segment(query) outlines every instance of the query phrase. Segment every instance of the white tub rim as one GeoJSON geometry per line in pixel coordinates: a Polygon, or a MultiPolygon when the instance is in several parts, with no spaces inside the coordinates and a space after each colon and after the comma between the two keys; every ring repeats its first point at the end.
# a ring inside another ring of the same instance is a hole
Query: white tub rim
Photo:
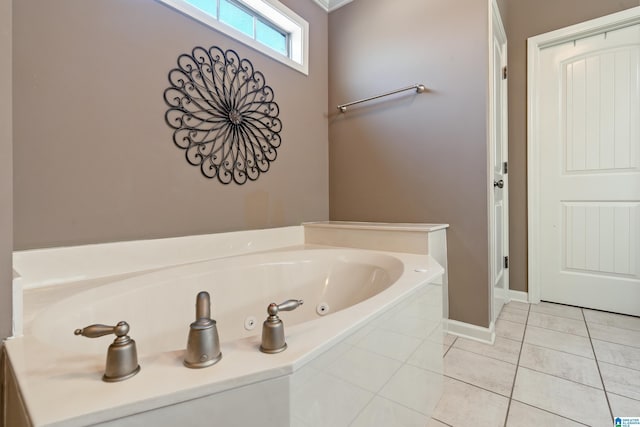
{"type": "MultiPolygon", "coordinates": [[[[141,361],[142,369],[153,373],[171,367],[170,375],[199,379],[185,387],[183,382],[178,390],[154,392],[148,392],[149,384],[142,384],[144,375],[139,375],[110,389],[105,387],[114,385],[102,383],[95,374],[91,378],[81,377],[80,383],[84,382],[99,394],[114,392],[117,387],[120,391],[129,388],[127,395],[138,396],[134,402],[117,407],[118,417],[130,415],[157,407],[164,406],[223,391],[227,389],[289,374],[298,369],[385,309],[395,304],[417,289],[430,283],[443,273],[442,267],[429,256],[391,252],[371,251],[377,253],[386,253],[402,259],[405,264],[405,273],[390,289],[395,290],[388,295],[383,292],[347,310],[333,314],[333,334],[325,324],[321,329],[325,332],[320,344],[315,345],[305,338],[305,332],[318,326],[318,322],[328,322],[329,316],[289,327],[287,331],[288,350],[280,355],[262,355],[268,366],[247,373],[243,376],[231,376],[215,379],[215,369],[197,370],[199,376],[181,366],[181,354],[164,354],[153,363],[141,361]],[[354,316],[348,328],[335,326],[354,316]]],[[[17,378],[28,395],[36,384],[25,377],[39,352],[34,350],[38,346],[28,337],[13,340],[7,343],[7,351],[17,378]]],[[[61,417],[60,413],[45,415],[31,413],[35,425],[53,425],[62,421],[69,426],[105,421],[113,418],[113,410],[95,405],[71,421],[61,417]]],[[[255,338],[236,341],[225,353],[226,360],[235,360],[236,366],[249,366],[260,361],[255,338]]],[[[95,360],[95,364],[102,365],[102,361],[95,360]]],[[[126,396],[117,399],[127,401],[126,396]]],[[[27,398],[26,405],[31,406],[27,398]]],[[[367,250],[350,249],[366,252],[367,250]]]]}

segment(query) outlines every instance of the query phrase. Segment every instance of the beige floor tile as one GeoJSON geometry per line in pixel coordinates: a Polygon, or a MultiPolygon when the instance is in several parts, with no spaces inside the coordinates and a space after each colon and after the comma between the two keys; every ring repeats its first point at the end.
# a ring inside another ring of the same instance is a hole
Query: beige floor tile
{"type": "Polygon", "coordinates": [[[640,317],[617,314],[594,310],[584,309],[583,310],[587,323],[593,323],[620,328],[640,331],[640,317]]]}
{"type": "Polygon", "coordinates": [[[559,304],[550,303],[546,302],[541,302],[538,304],[532,304],[530,311],[540,313],[546,314],[578,320],[583,320],[582,308],[571,306],[559,304]]]}
{"type": "Polygon", "coordinates": [[[432,418],[429,421],[426,425],[426,427],[448,427],[448,425],[441,422],[432,418]]]}
{"type": "Polygon", "coordinates": [[[517,364],[518,358],[520,352],[521,342],[512,340],[498,336],[496,336],[495,341],[493,345],[463,338],[460,338],[455,342],[454,347],[510,363],[517,364]]]}
{"type": "Polygon", "coordinates": [[[600,390],[560,378],[521,367],[517,371],[516,381],[512,398],[527,404],[565,417],[588,425],[599,426],[607,426],[612,424],[611,416],[603,390],[600,390]]]}
{"type": "Polygon", "coordinates": [[[512,400],[510,405],[508,417],[506,427],[579,427],[584,425],[552,413],[512,400]]]}
{"type": "Polygon", "coordinates": [[[528,316],[528,312],[523,310],[513,309],[503,309],[499,315],[497,319],[502,319],[518,323],[522,323],[525,324],[528,316]]]}
{"type": "Polygon", "coordinates": [[[446,355],[444,361],[444,373],[448,376],[506,396],[510,396],[516,369],[516,365],[487,357],[453,347],[446,355]]]}
{"type": "Polygon", "coordinates": [[[589,331],[591,338],[615,343],[633,347],[640,348],[640,331],[637,331],[592,323],[589,326],[589,331]]]}
{"type": "Polygon", "coordinates": [[[521,311],[527,312],[529,311],[528,309],[518,308],[511,306],[508,304],[504,304],[502,307],[501,311],[512,311],[510,312],[521,311]]]}
{"type": "Polygon", "coordinates": [[[636,400],[621,396],[610,393],[608,393],[608,397],[611,407],[612,412],[614,417],[638,417],[640,413],[640,400],[636,400]]]}
{"type": "Polygon", "coordinates": [[[540,327],[561,332],[587,337],[588,335],[585,322],[582,320],[578,320],[546,314],[530,311],[527,324],[533,326],[540,327]]]}
{"type": "Polygon", "coordinates": [[[452,426],[497,427],[502,427],[505,421],[508,404],[508,398],[459,381],[445,377],[443,394],[434,411],[432,417],[452,426]]]}
{"type": "Polygon", "coordinates": [[[442,356],[444,356],[450,348],[452,346],[450,345],[443,344],[442,347],[442,356]]]}
{"type": "Polygon", "coordinates": [[[520,366],[573,381],[583,384],[602,389],[602,383],[595,360],[559,351],[524,343],[520,359],[520,366]]]}
{"type": "Polygon", "coordinates": [[[458,337],[455,335],[449,334],[445,334],[444,337],[443,342],[444,344],[449,346],[451,345],[455,342],[458,337]]]}
{"type": "Polygon", "coordinates": [[[495,325],[495,331],[496,335],[506,338],[518,341],[522,341],[524,333],[525,325],[520,323],[513,322],[501,319],[498,319],[495,325]]]}
{"type": "Polygon", "coordinates": [[[616,365],[633,369],[640,370],[640,349],[634,347],[630,347],[618,344],[593,339],[592,341],[597,360],[600,361],[616,365]]]}
{"type": "Polygon", "coordinates": [[[600,370],[606,391],[634,399],[640,400],[640,371],[610,364],[603,362],[599,363],[600,370]]]}
{"type": "Polygon", "coordinates": [[[516,309],[528,311],[530,307],[530,304],[522,302],[516,301],[511,301],[503,306],[506,308],[516,309]]]}
{"type": "Polygon", "coordinates": [[[524,342],[540,346],[570,353],[589,358],[594,358],[592,347],[588,338],[533,326],[527,326],[524,342]]]}

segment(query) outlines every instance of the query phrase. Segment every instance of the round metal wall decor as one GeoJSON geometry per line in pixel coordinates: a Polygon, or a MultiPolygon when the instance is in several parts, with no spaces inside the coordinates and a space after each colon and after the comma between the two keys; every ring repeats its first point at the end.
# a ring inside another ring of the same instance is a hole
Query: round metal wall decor
{"type": "Polygon", "coordinates": [[[258,179],[259,175],[268,171],[271,162],[275,160],[281,140],[282,121],[278,118],[279,112],[272,88],[266,85],[265,78],[261,71],[256,71],[250,61],[242,58],[232,49],[224,51],[217,46],[209,48],[195,47],[190,54],[181,54],[177,61],[178,67],[170,71],[168,76],[171,86],[164,91],[164,98],[169,108],[165,115],[166,122],[173,130],[173,141],[180,148],[185,150],[186,159],[191,165],[198,166],[204,176],[226,184],[233,182],[240,184],[258,179]]]}

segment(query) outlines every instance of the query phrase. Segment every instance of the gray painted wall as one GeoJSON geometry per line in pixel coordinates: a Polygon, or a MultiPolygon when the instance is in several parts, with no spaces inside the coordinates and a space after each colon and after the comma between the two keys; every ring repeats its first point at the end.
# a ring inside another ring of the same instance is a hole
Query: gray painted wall
{"type": "Polygon", "coordinates": [[[506,5],[506,20],[505,25],[508,38],[508,56],[509,78],[508,84],[509,120],[509,158],[510,212],[509,216],[510,228],[510,288],[519,291],[527,291],[527,244],[527,186],[526,182],[527,160],[527,116],[526,81],[527,65],[527,38],[581,22],[640,5],[639,0],[547,0],[525,1],[504,0],[506,5]]]}
{"type": "Polygon", "coordinates": [[[448,231],[449,281],[449,312],[452,319],[487,327],[489,323],[487,169],[488,4],[485,0],[404,0],[401,7],[387,0],[356,0],[329,14],[329,58],[330,218],[336,220],[451,223],[448,231]],[[419,95],[408,93],[355,107],[344,115],[336,114],[335,105],[410,85],[423,82],[431,91],[419,95]]]}
{"type": "MultiPolygon", "coordinates": [[[[12,92],[12,21],[11,16],[12,0],[0,0],[0,101],[0,153],[0,353],[2,349],[1,341],[12,334],[12,261],[13,239],[12,220],[13,222],[12,199],[12,110],[11,106],[12,92]]],[[[0,362],[0,371],[3,366],[0,362]]]]}
{"type": "MultiPolygon", "coordinates": [[[[14,3],[13,38],[14,97],[14,162],[12,166],[12,126],[10,101],[0,105],[0,338],[10,333],[12,206],[16,249],[204,233],[295,224],[305,220],[326,219],[329,169],[331,219],[450,222],[451,314],[455,319],[486,326],[488,321],[486,199],[485,195],[486,7],[483,1],[408,0],[405,9],[380,0],[358,0],[330,14],[327,33],[327,15],[310,1],[283,1],[311,23],[311,66],[308,78],[151,0],[86,2],[79,0],[47,2],[24,0],[14,3]],[[198,170],[187,165],[180,150],[173,146],[163,115],[166,108],[161,95],[177,55],[197,45],[234,48],[263,71],[276,94],[284,124],[282,148],[272,170],[254,184],[223,186],[202,178],[198,170]],[[404,96],[356,109],[344,117],[334,114],[334,105],[417,82],[424,82],[432,92],[416,96],[404,96]],[[330,166],[327,159],[326,94],[329,98],[330,166]],[[327,34],[331,35],[329,72],[332,86],[327,86],[327,34]]],[[[509,39],[509,119],[511,289],[527,291],[526,188],[526,41],[527,37],[639,5],[639,0],[542,0],[534,2],[498,0],[509,39]]],[[[0,99],[11,99],[11,0],[0,0],[0,99]]]]}
{"type": "Polygon", "coordinates": [[[54,1],[22,0],[14,3],[13,17],[14,77],[14,102],[14,233],[16,250],[31,248],[177,236],[299,224],[304,221],[328,219],[327,41],[327,13],[311,1],[286,0],[282,1],[310,23],[310,71],[307,77],[153,0],[54,1]],[[252,62],[273,89],[283,123],[281,147],[271,169],[254,183],[225,185],[203,177],[198,168],[189,165],[172,140],[172,131],[164,122],[165,105],[162,93],[168,85],[167,75],[181,53],[190,52],[194,46],[231,48],[252,62]]]}

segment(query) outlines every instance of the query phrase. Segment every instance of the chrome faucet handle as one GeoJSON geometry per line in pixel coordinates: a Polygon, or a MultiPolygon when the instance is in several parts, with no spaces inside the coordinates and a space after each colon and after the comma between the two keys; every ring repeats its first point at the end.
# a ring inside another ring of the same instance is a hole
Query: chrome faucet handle
{"type": "Polygon", "coordinates": [[[273,303],[269,304],[267,311],[269,315],[263,323],[262,337],[260,351],[271,354],[283,351],[287,348],[284,331],[284,325],[282,321],[277,315],[279,311],[291,311],[303,304],[303,300],[290,299],[280,304],[273,303]]]}
{"type": "Polygon", "coordinates": [[[121,321],[117,325],[113,326],[98,324],[91,325],[74,331],[74,334],[84,336],[90,338],[96,338],[114,333],[117,337],[108,348],[105,372],[102,378],[104,382],[115,382],[127,379],[137,374],[140,370],[137,357],[137,351],[135,341],[127,335],[130,328],[127,322],[121,321]]]}
{"type": "Polygon", "coordinates": [[[76,329],[74,332],[75,335],[81,335],[90,338],[95,338],[111,334],[114,334],[119,337],[126,336],[128,333],[130,328],[127,322],[121,321],[115,326],[109,326],[100,324],[96,324],[85,327],[86,328],[76,329]]]}
{"type": "Polygon", "coordinates": [[[305,302],[302,300],[291,299],[279,304],[272,303],[268,305],[267,311],[270,316],[275,316],[280,311],[291,311],[297,308],[305,302]]]}

